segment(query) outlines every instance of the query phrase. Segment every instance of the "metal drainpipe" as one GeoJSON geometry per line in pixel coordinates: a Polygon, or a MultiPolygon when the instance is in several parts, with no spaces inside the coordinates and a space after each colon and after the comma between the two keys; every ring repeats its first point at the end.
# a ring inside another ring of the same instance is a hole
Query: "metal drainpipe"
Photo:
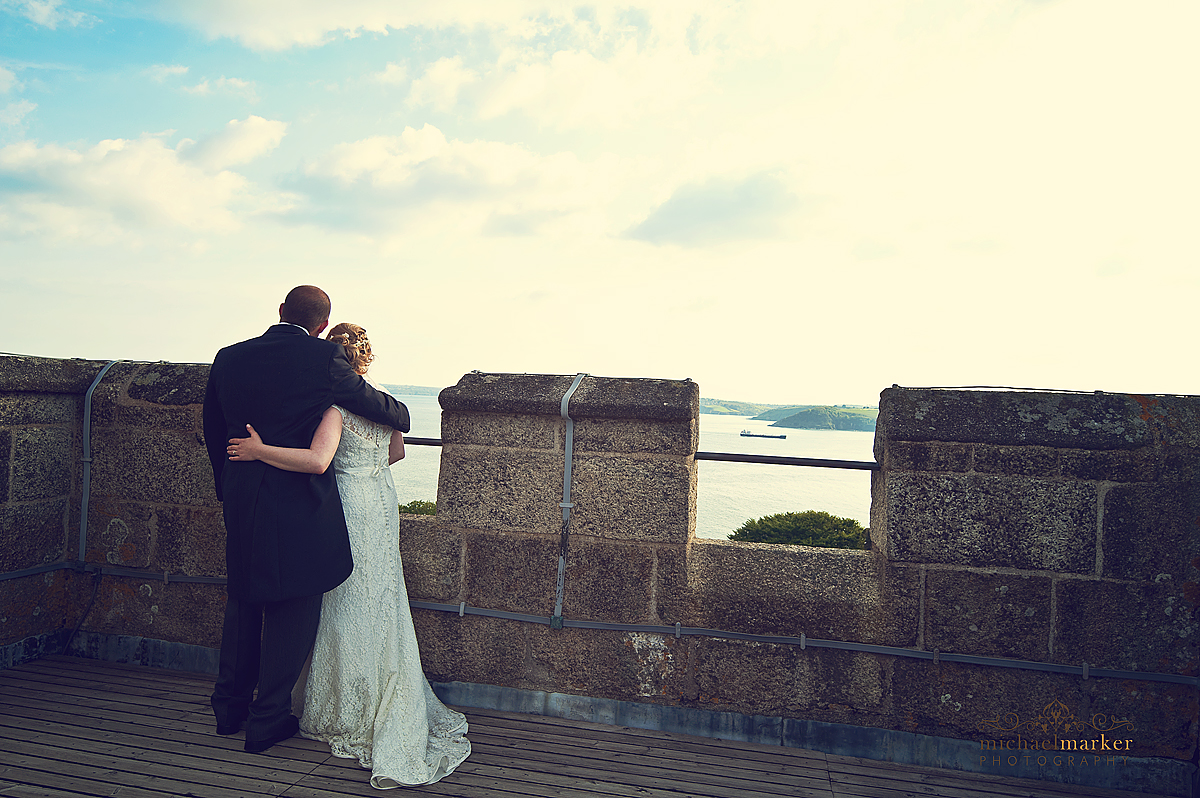
{"type": "Polygon", "coordinates": [[[569,401],[586,374],[578,373],[570,388],[561,400],[560,414],[566,421],[563,496],[560,506],[562,510],[562,521],[560,541],[560,549],[556,585],[556,598],[554,614],[551,618],[551,629],[563,629],[562,611],[565,573],[565,563],[568,547],[571,509],[574,505],[571,501],[571,479],[573,452],[573,422],[568,412],[569,401]]]}
{"type": "Polygon", "coordinates": [[[110,368],[119,361],[114,360],[107,363],[96,376],[86,393],[83,412],[82,477],[81,517],[80,522],[78,559],[76,568],[82,568],[85,562],[88,521],[88,511],[90,492],[91,453],[90,444],[91,407],[93,392],[110,368]]]}

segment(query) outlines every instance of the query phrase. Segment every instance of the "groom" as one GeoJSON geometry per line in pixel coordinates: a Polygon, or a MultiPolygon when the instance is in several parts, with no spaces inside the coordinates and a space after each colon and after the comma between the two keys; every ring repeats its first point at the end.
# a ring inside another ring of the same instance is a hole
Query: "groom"
{"type": "Polygon", "coordinates": [[[218,677],[211,701],[220,735],[234,734],[245,725],[245,751],[257,754],[296,734],[299,720],[291,714],[291,692],[316,637],[323,594],[342,583],[353,569],[347,529],[333,471],[315,475],[283,471],[259,461],[228,461],[225,448],[230,437],[244,437],[249,423],[268,444],[307,449],[324,412],[334,403],[366,418],[405,432],[411,428],[407,409],[394,398],[369,386],[351,367],[341,345],[318,338],[329,322],[330,299],[316,286],[300,286],[290,291],[279,309],[280,323],[269,328],[264,335],[219,350],[210,371],[203,411],[204,436],[225,521],[228,586],[218,677]]]}

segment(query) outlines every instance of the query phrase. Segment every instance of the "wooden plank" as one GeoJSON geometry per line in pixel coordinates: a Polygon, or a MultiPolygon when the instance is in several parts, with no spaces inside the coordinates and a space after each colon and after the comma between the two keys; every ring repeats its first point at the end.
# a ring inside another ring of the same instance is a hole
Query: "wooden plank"
{"type": "MultiPolygon", "coordinates": [[[[768,757],[763,755],[756,759],[744,759],[717,746],[687,746],[679,741],[665,740],[642,740],[630,735],[624,735],[616,740],[584,730],[582,734],[559,737],[562,742],[578,746],[605,756],[640,756],[662,767],[719,768],[723,770],[732,767],[748,770],[763,777],[784,776],[812,777],[819,774],[823,777],[825,772],[824,762],[807,758],[768,757]]],[[[544,738],[545,731],[527,729],[512,723],[503,726],[477,724],[472,726],[468,736],[472,740],[488,735],[515,740],[537,741],[544,738]]]]}
{"type": "Polygon", "coordinates": [[[830,778],[834,785],[859,783],[871,785],[902,783],[912,790],[919,784],[935,787],[953,787],[972,790],[982,797],[1003,796],[1007,798],[1067,798],[1077,796],[1092,798],[1169,798],[1165,796],[1087,786],[1073,785],[1047,781],[924,767],[884,762],[854,757],[844,757],[830,755],[830,778]]]}

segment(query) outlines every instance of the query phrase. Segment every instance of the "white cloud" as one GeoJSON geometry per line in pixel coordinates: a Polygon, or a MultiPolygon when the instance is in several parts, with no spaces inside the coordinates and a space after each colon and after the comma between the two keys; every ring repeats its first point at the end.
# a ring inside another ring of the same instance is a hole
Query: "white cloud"
{"type": "Polygon", "coordinates": [[[244,216],[286,208],[287,197],[258,191],[243,176],[229,171],[210,173],[184,159],[156,138],[134,140],[116,139],[102,141],[87,150],[26,141],[0,148],[0,176],[9,177],[18,188],[0,192],[0,230],[25,235],[42,235],[52,239],[126,240],[157,230],[183,229],[188,231],[227,233],[240,228],[244,216]]]}
{"type": "Polygon", "coordinates": [[[82,12],[61,8],[63,4],[62,0],[2,0],[2,5],[36,24],[54,30],[60,25],[64,25],[74,27],[85,24],[90,24],[98,20],[94,17],[82,12]]]}
{"type": "Polygon", "coordinates": [[[239,94],[252,102],[256,102],[258,98],[253,82],[235,78],[222,77],[212,81],[206,78],[194,86],[183,87],[186,92],[201,96],[209,96],[215,93],[239,94]]]}
{"type": "Polygon", "coordinates": [[[19,125],[23,121],[24,117],[37,108],[37,104],[31,102],[27,100],[21,100],[8,105],[0,110],[0,125],[13,126],[19,125]]]}
{"type": "Polygon", "coordinates": [[[0,94],[4,94],[14,89],[19,89],[21,86],[17,81],[15,73],[0,66],[0,94]]]}
{"type": "Polygon", "coordinates": [[[176,65],[164,65],[161,64],[153,66],[146,70],[147,74],[154,80],[160,83],[164,82],[167,78],[185,75],[189,70],[188,66],[176,65]]]}
{"type": "Polygon", "coordinates": [[[461,237],[476,232],[523,235],[536,231],[550,235],[567,230],[588,230],[590,235],[605,235],[612,223],[607,219],[608,207],[635,166],[606,155],[588,163],[567,152],[542,157],[519,145],[496,142],[448,140],[439,129],[427,124],[421,129],[406,128],[400,136],[378,136],[340,145],[306,168],[307,192],[314,206],[305,218],[321,225],[354,227],[375,232],[419,228],[426,234],[453,232],[461,237]]]}
{"type": "Polygon", "coordinates": [[[464,68],[460,56],[441,58],[428,67],[422,77],[413,81],[409,98],[409,104],[416,106],[430,105],[436,111],[447,111],[453,108],[463,87],[476,82],[479,78],[478,74],[472,70],[464,68]]]}
{"type": "Polygon", "coordinates": [[[220,170],[232,166],[244,164],[275,149],[286,133],[287,123],[251,115],[244,120],[231,120],[222,131],[195,143],[182,141],[179,150],[182,156],[211,170],[220,170]]]}
{"type": "Polygon", "coordinates": [[[738,180],[716,179],[700,185],[686,185],[679,188],[671,197],[628,233],[628,237],[657,244],[672,243],[690,246],[699,246],[732,240],[774,238],[782,232],[780,225],[783,215],[797,205],[797,199],[778,175],[759,174],[738,180]]]}
{"type": "Polygon", "coordinates": [[[403,83],[407,78],[407,68],[403,65],[389,62],[383,71],[372,73],[372,78],[377,82],[386,85],[397,85],[403,83]]]}

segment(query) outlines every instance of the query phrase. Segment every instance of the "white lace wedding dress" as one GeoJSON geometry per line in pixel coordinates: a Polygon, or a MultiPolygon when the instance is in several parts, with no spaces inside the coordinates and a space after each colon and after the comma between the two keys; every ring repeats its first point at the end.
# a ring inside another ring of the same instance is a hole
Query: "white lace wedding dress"
{"type": "Polygon", "coordinates": [[[466,717],[442,705],[423,674],[398,549],[399,522],[396,493],[387,461],[390,430],[339,408],[343,417],[343,431],[333,464],[349,530],[355,569],[347,581],[323,597],[321,620],[306,686],[300,728],[304,737],[328,742],[334,756],[356,759],[372,772],[371,786],[382,789],[434,783],[449,773],[470,755],[466,717]]]}

